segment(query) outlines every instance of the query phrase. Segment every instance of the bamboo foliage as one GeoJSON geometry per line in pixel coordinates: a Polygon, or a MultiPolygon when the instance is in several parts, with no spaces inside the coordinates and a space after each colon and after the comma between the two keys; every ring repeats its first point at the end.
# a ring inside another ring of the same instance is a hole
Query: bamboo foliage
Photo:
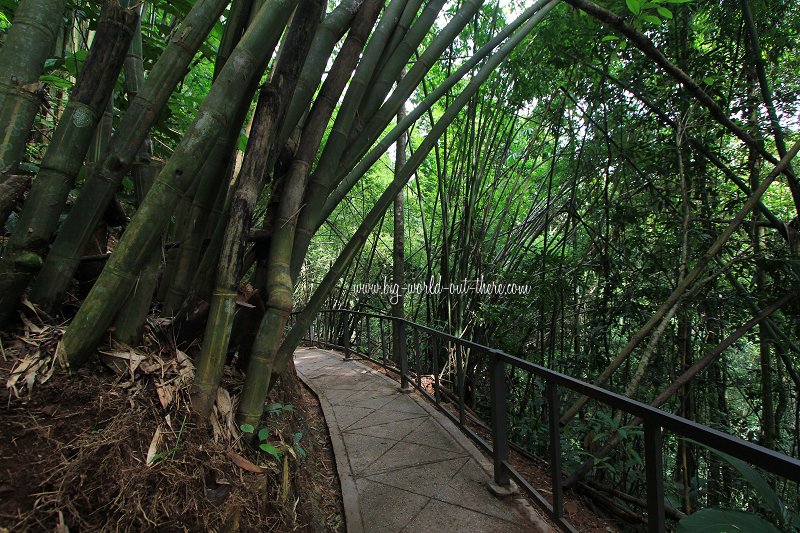
{"type": "MultiPolygon", "coordinates": [[[[391,145],[416,121],[483,60],[487,58],[504,40],[549,3],[545,0],[540,0],[526,10],[491,39],[432,91],[387,134],[380,141],[366,156],[362,157],[362,152],[369,148],[388,122],[398,111],[407,96],[413,89],[414,80],[419,81],[430,66],[446,47],[447,39],[435,40],[400,83],[390,97],[373,117],[358,142],[352,145],[344,155],[342,166],[353,163],[359,158],[357,165],[339,179],[336,188],[328,194],[320,208],[316,209],[309,208],[309,213],[319,213],[303,220],[303,231],[298,233],[299,244],[293,262],[293,268],[298,269],[307,250],[311,235],[316,231],[357,182],[391,145]]],[[[451,35],[459,32],[468,21],[469,17],[455,17],[441,35],[451,35]]],[[[471,7],[477,9],[477,4],[471,7]]]]}
{"type": "MultiPolygon", "coordinates": [[[[310,298],[304,309],[300,312],[294,325],[276,351],[270,371],[278,374],[284,370],[296,346],[311,323],[335,284],[342,275],[388,207],[437,142],[448,126],[477,91],[480,86],[517,45],[527,36],[552,8],[557,5],[558,0],[552,0],[539,6],[538,12],[531,17],[492,55],[488,59],[465,87],[447,108],[420,145],[374,204],[310,298]]],[[[266,394],[267,383],[261,397],[266,394]]]]}

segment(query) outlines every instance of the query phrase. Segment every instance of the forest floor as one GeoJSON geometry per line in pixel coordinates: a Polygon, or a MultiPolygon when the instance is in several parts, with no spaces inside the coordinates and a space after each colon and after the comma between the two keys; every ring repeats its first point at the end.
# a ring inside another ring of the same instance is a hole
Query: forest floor
{"type": "Polygon", "coordinates": [[[189,356],[149,334],[150,345],[141,352],[122,347],[102,349],[101,358],[71,374],[58,370],[56,351],[63,329],[30,319],[17,332],[3,334],[0,358],[0,422],[0,533],[31,531],[256,531],[345,531],[340,490],[328,432],[316,397],[297,381],[277,387],[269,401],[292,406],[268,418],[269,442],[279,447],[299,433],[306,458],[287,455],[283,463],[245,443],[233,419],[236,407],[233,400],[243,384],[242,375],[227,367],[210,428],[199,428],[190,422],[189,396],[192,368],[189,356]]]}

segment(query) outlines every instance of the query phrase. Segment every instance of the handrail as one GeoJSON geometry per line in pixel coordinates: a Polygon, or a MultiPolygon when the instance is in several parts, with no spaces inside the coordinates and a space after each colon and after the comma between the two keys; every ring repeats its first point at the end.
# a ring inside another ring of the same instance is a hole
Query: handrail
{"type": "MultiPolygon", "coordinates": [[[[459,417],[454,416],[448,409],[441,410],[493,457],[494,482],[501,487],[508,487],[512,478],[523,487],[539,506],[565,531],[574,532],[574,528],[564,517],[562,492],[559,387],[565,388],[637,417],[643,421],[645,452],[648,530],[654,533],[665,532],[665,520],[662,453],[664,429],[735,457],[786,479],[800,483],[800,460],[722,432],[594,385],[486,346],[398,317],[345,309],[321,310],[316,318],[325,317],[321,328],[329,338],[322,342],[317,335],[317,342],[344,350],[346,360],[353,354],[372,359],[369,355],[356,352],[351,347],[351,316],[367,321],[367,352],[371,341],[370,319],[378,319],[381,333],[380,346],[383,367],[400,373],[401,388],[406,389],[410,385],[440,407],[441,390],[437,358],[433,356],[434,376],[434,396],[430,395],[422,385],[419,370],[416,383],[408,371],[408,341],[405,330],[411,329],[413,346],[418,366],[420,351],[419,333],[424,333],[444,341],[487,354],[489,358],[491,382],[490,386],[492,446],[465,425],[463,357],[460,351],[456,351],[457,394],[459,403],[459,417]],[[550,465],[553,503],[551,504],[510,465],[507,419],[507,386],[505,374],[506,365],[526,371],[544,380],[546,385],[545,395],[548,407],[550,465]],[[392,336],[393,344],[398,338],[406,341],[395,344],[392,353],[399,355],[399,370],[388,366],[384,321],[391,323],[396,335],[392,336]],[[336,313],[343,317],[338,325],[342,346],[330,341],[335,328],[333,318],[336,313]]],[[[314,342],[313,323],[307,340],[314,342]]]]}

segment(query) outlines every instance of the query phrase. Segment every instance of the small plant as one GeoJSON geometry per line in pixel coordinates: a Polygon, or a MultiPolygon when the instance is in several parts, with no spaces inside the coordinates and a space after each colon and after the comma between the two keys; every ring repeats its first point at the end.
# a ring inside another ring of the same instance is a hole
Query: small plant
{"type": "MultiPolygon", "coordinates": [[[[265,427],[260,429],[256,435],[259,449],[269,454],[274,458],[279,461],[281,456],[280,450],[268,442],[269,434],[269,429],[265,427]]],[[[255,432],[255,428],[249,424],[243,424],[239,426],[243,433],[252,434],[255,432]]]]}
{"type": "MultiPolygon", "coordinates": [[[[263,426],[255,435],[257,440],[259,449],[271,455],[276,461],[280,461],[283,453],[287,453],[296,459],[299,457],[304,459],[306,455],[305,449],[299,444],[302,438],[302,433],[298,432],[294,434],[290,444],[286,443],[279,432],[278,435],[279,442],[275,444],[269,442],[269,428],[263,426]]],[[[265,411],[271,415],[281,415],[294,410],[291,404],[272,403],[266,406],[265,411]]],[[[239,427],[243,432],[251,435],[255,433],[255,428],[250,424],[243,424],[239,427]]]]}
{"type": "Polygon", "coordinates": [[[697,531],[747,531],[769,533],[777,533],[781,531],[797,531],[797,525],[800,519],[796,512],[788,509],[773,488],[761,474],[752,467],[739,459],[689,439],[686,440],[706,449],[731,465],[754,490],[760,501],[761,505],[777,522],[780,529],[759,515],[755,513],[732,509],[710,508],[703,509],[692,514],[680,521],[677,528],[678,533],[689,533],[697,531]]]}
{"type": "Polygon", "coordinates": [[[174,457],[180,449],[181,440],[183,435],[186,423],[188,417],[184,416],[183,421],[176,440],[175,446],[172,448],[163,452],[157,453],[155,454],[149,464],[152,465],[160,461],[170,458],[174,457]]]}
{"type": "MultiPolygon", "coordinates": [[[[276,432],[279,442],[274,444],[269,442],[270,430],[266,427],[262,427],[256,434],[259,449],[267,453],[282,465],[282,480],[280,494],[280,500],[286,502],[289,492],[289,455],[296,461],[300,458],[306,458],[306,452],[300,443],[304,434],[300,432],[294,433],[290,443],[285,442],[280,432],[276,432]]],[[[275,403],[267,407],[267,411],[272,414],[278,414],[293,410],[292,406],[275,403]]],[[[243,432],[251,435],[255,433],[255,428],[249,424],[243,424],[239,426],[243,432]]]]}
{"type": "Polygon", "coordinates": [[[267,413],[271,414],[282,414],[288,412],[292,412],[294,407],[290,404],[272,403],[267,405],[265,409],[267,413]]]}

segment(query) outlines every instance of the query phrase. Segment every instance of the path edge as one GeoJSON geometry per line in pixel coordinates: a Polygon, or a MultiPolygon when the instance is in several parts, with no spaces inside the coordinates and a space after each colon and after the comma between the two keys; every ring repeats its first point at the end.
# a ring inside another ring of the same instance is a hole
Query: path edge
{"type": "Polygon", "coordinates": [[[298,368],[297,375],[305,385],[318,399],[328,426],[328,433],[331,441],[342,494],[342,501],[345,518],[345,525],[347,533],[364,533],[357,488],[355,481],[352,477],[347,459],[347,454],[340,428],[333,413],[332,406],[325,397],[316,388],[312,383],[298,368]]]}

